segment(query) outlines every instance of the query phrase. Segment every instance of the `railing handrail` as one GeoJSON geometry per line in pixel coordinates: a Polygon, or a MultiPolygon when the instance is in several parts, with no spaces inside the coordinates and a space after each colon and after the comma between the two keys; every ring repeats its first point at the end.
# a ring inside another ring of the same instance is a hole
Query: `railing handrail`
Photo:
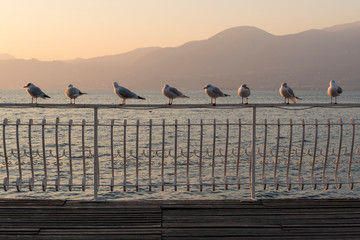
{"type": "Polygon", "coordinates": [[[67,104],[44,103],[40,104],[22,103],[0,103],[0,108],[15,108],[19,107],[36,108],[88,108],[92,109],[95,108],[104,109],[109,108],[130,109],[153,108],[168,109],[201,108],[211,109],[232,108],[254,108],[252,107],[260,108],[283,107],[289,108],[296,107],[305,107],[318,108],[316,107],[327,108],[360,107],[360,103],[340,103],[336,104],[324,103],[299,103],[295,104],[273,103],[267,103],[231,104],[217,104],[214,106],[208,103],[206,104],[175,104],[171,105],[165,104],[128,104],[124,105],[114,104],[67,104]]]}

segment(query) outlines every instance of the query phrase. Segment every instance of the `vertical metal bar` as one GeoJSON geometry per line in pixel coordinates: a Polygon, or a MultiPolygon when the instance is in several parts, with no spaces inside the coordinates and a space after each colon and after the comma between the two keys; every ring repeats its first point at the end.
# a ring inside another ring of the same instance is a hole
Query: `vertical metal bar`
{"type": "Polygon", "coordinates": [[[21,190],[22,178],[22,167],[20,149],[19,131],[20,119],[17,119],[16,124],[16,142],[17,152],[18,164],[19,176],[17,180],[17,191],[19,191],[21,190]]]}
{"type": "Polygon", "coordinates": [[[187,191],[190,191],[190,177],[189,173],[190,169],[190,119],[188,119],[188,130],[187,134],[188,132],[187,139],[187,154],[186,171],[187,191]]]}
{"type": "Polygon", "coordinates": [[[149,159],[148,161],[149,169],[148,167],[149,175],[149,191],[153,190],[152,189],[151,177],[152,177],[151,171],[152,159],[152,119],[150,119],[149,126],[149,157],[148,155],[149,159]]]}
{"type": "Polygon", "coordinates": [[[241,150],[241,127],[242,129],[241,124],[241,119],[239,119],[239,126],[238,143],[237,153],[236,168],[236,174],[237,184],[237,188],[240,189],[240,181],[239,170],[241,150]]]}
{"type": "Polygon", "coordinates": [[[265,119],[264,122],[264,128],[265,126],[264,133],[264,141],[263,154],[263,158],[262,175],[263,185],[263,189],[266,190],[266,178],[265,174],[266,158],[267,142],[267,136],[268,128],[267,119],[265,119]]]}
{"type": "Polygon", "coordinates": [[[256,199],[255,192],[255,186],[256,184],[255,179],[255,174],[256,156],[256,106],[255,104],[252,108],[252,134],[251,153],[251,162],[250,166],[251,170],[251,176],[250,180],[251,186],[251,199],[254,200],[256,199]]]}
{"type": "Polygon", "coordinates": [[[275,157],[274,174],[274,180],[275,188],[277,191],[279,186],[278,181],[277,172],[278,162],[279,152],[280,136],[280,119],[277,119],[277,137],[276,152],[275,157]]]}
{"type": "Polygon", "coordinates": [[[304,151],[305,135],[305,123],[304,119],[301,120],[302,128],[302,136],[301,149],[299,162],[298,177],[299,186],[300,190],[303,190],[304,186],[303,182],[304,182],[302,177],[301,176],[302,163],[303,159],[304,151]]]}
{"type": "Polygon", "coordinates": [[[123,189],[126,193],[126,189],[127,173],[127,158],[126,154],[127,156],[126,147],[126,134],[127,120],[124,120],[124,129],[123,146],[124,155],[123,160],[124,170],[123,185],[123,189]]]}
{"type": "Polygon", "coordinates": [[[227,174],[227,165],[228,159],[227,161],[228,155],[228,150],[229,134],[229,119],[227,119],[226,122],[226,136],[225,147],[225,151],[224,168],[224,189],[227,190],[228,190],[228,185],[227,181],[228,183],[227,174]]]}
{"type": "Polygon", "coordinates": [[[98,147],[98,109],[96,106],[94,109],[94,199],[97,200],[99,187],[99,180],[100,176],[99,169],[98,147]]]}
{"type": "Polygon", "coordinates": [[[216,161],[215,163],[216,147],[216,119],[214,119],[213,128],[213,144],[212,161],[212,190],[215,191],[215,169],[216,161]]]}
{"type": "Polygon", "coordinates": [[[113,119],[111,120],[110,131],[110,148],[111,154],[111,172],[112,178],[111,176],[110,190],[112,191],[114,190],[115,172],[114,167],[115,169],[114,158],[114,141],[113,137],[114,123],[115,120],[113,119]]]}
{"type": "Polygon", "coordinates": [[[199,186],[201,192],[203,190],[202,181],[202,162],[203,146],[203,119],[201,119],[200,126],[200,148],[199,165],[199,186]]]}
{"type": "Polygon", "coordinates": [[[163,119],[162,124],[162,148],[161,165],[161,179],[162,191],[164,191],[164,171],[165,155],[165,119],[163,119]]]}
{"type": "Polygon", "coordinates": [[[138,191],[139,187],[138,189],[139,173],[139,120],[137,120],[136,125],[136,160],[135,158],[136,164],[136,191],[138,191]]]}
{"type": "Polygon", "coordinates": [[[59,152],[58,135],[58,131],[59,121],[60,121],[58,117],[56,118],[55,129],[55,144],[56,158],[57,172],[57,176],[55,186],[56,191],[59,191],[60,183],[60,159],[59,152]]]}
{"type": "Polygon", "coordinates": [[[84,118],[82,121],[82,156],[83,168],[83,172],[82,187],[82,191],[85,191],[86,181],[86,164],[85,147],[85,126],[86,122],[84,118]]]}
{"type": "Polygon", "coordinates": [[[3,146],[4,154],[6,169],[6,178],[4,180],[4,190],[6,191],[8,190],[9,180],[9,167],[7,151],[6,146],[6,125],[8,124],[8,120],[6,117],[3,122],[3,146]]]}
{"type": "Polygon", "coordinates": [[[341,155],[342,144],[343,132],[343,123],[341,117],[338,121],[340,126],[339,144],[338,154],[337,156],[335,170],[334,176],[336,185],[337,190],[338,189],[340,189],[342,185],[341,181],[341,177],[339,175],[338,177],[338,172],[339,166],[341,155]]]}
{"type": "Polygon", "coordinates": [[[176,118],[175,121],[175,126],[173,127],[175,127],[174,131],[175,129],[174,136],[175,134],[174,143],[174,190],[177,191],[177,148],[178,132],[177,134],[178,130],[178,122],[176,118]]]}
{"type": "Polygon", "coordinates": [[[69,171],[70,175],[69,182],[69,191],[73,190],[72,189],[73,174],[72,157],[72,143],[71,138],[72,126],[73,120],[69,120],[68,129],[68,139],[69,155],[69,171]]]}
{"type": "Polygon", "coordinates": [[[46,159],[45,140],[45,131],[46,119],[43,119],[42,124],[42,144],[43,156],[43,160],[44,176],[42,186],[44,192],[46,190],[47,182],[47,163],[46,159]]]}
{"type": "Polygon", "coordinates": [[[351,148],[349,158],[348,175],[348,181],[349,187],[352,191],[354,182],[353,181],[353,177],[351,175],[352,162],[354,149],[355,135],[355,123],[353,119],[351,117],[350,122],[352,125],[352,137],[351,148]]]}
{"type": "Polygon", "coordinates": [[[312,162],[311,177],[311,181],[313,190],[315,190],[317,185],[316,182],[316,176],[314,176],[314,173],[316,161],[317,144],[318,138],[318,120],[316,119],[314,119],[315,129],[314,145],[313,156],[312,162]]]}
{"type": "Polygon", "coordinates": [[[31,168],[31,178],[29,180],[29,190],[31,191],[33,190],[34,182],[34,166],[32,150],[31,133],[31,127],[33,123],[33,120],[31,119],[29,120],[28,131],[29,147],[30,162],[31,168]]]}
{"type": "Polygon", "coordinates": [[[327,142],[325,155],[323,165],[322,178],[324,189],[327,190],[329,186],[326,174],[326,170],[328,157],[329,148],[330,140],[330,120],[328,119],[327,118],[326,123],[328,127],[327,142]]]}
{"type": "Polygon", "coordinates": [[[291,188],[291,177],[289,175],[291,160],[292,148],[292,144],[293,126],[292,119],[290,119],[289,122],[290,129],[289,132],[289,146],[288,150],[287,167],[286,173],[287,189],[290,190],[291,188]]]}

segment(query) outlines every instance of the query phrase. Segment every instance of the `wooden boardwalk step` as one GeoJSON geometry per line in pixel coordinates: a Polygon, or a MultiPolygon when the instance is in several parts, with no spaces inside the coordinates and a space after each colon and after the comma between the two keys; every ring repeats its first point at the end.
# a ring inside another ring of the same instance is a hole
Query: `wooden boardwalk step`
{"type": "Polygon", "coordinates": [[[95,239],[142,239],[146,240],[161,239],[175,240],[182,239],[197,240],[208,239],[223,239],[227,240],[240,239],[360,239],[360,199],[270,199],[254,201],[222,200],[165,200],[123,201],[109,201],[103,202],[89,201],[39,200],[1,199],[0,204],[0,239],[68,239],[90,240],[95,239]]]}

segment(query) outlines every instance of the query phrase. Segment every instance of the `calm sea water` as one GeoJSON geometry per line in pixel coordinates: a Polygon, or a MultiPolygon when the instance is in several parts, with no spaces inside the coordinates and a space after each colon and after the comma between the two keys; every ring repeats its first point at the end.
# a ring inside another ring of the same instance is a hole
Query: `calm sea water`
{"type": "MultiPolygon", "coordinates": [[[[251,196],[248,184],[242,184],[240,190],[233,184],[225,191],[223,186],[219,186],[213,191],[211,186],[204,186],[203,191],[199,192],[199,186],[193,185],[188,193],[185,186],[180,186],[175,192],[173,185],[175,175],[174,150],[175,139],[174,126],[168,126],[166,130],[165,155],[171,155],[166,158],[165,175],[165,192],[155,186],[150,193],[147,188],[149,172],[148,158],[149,140],[149,126],[140,127],[139,147],[140,151],[139,178],[140,189],[137,193],[134,187],[128,187],[125,193],[122,186],[124,173],[124,120],[127,120],[126,135],[126,169],[127,185],[135,185],[135,146],[136,129],[135,124],[138,119],[141,124],[148,125],[150,118],[155,125],[152,130],[152,150],[153,156],[151,170],[153,184],[158,184],[161,179],[162,120],[171,125],[178,120],[177,138],[178,156],[176,166],[177,183],[186,184],[187,122],[189,118],[192,124],[199,124],[201,119],[206,124],[203,129],[203,155],[201,173],[205,184],[211,183],[214,128],[212,124],[215,118],[217,123],[224,124],[229,118],[230,126],[228,148],[228,162],[225,169],[224,158],[226,125],[217,125],[215,138],[216,148],[216,160],[214,170],[217,183],[223,183],[224,170],[226,169],[229,183],[236,182],[236,165],[239,134],[239,118],[243,124],[241,130],[241,161],[239,166],[241,182],[247,183],[249,174],[249,158],[251,134],[251,109],[151,109],[135,110],[129,109],[99,110],[100,123],[108,126],[113,118],[116,125],[114,129],[115,179],[115,189],[111,192],[108,187],[111,177],[110,126],[99,127],[99,149],[101,176],[99,199],[115,200],[116,199],[247,199],[251,196]]],[[[70,170],[69,162],[68,121],[73,120],[71,144],[72,148],[73,180],[74,184],[80,184],[83,176],[81,142],[81,126],[82,120],[92,124],[94,112],[90,109],[69,109],[19,108],[1,108],[2,117],[9,120],[10,125],[6,127],[6,148],[10,163],[10,182],[14,184],[20,172],[17,164],[15,124],[18,118],[23,123],[28,123],[29,119],[33,119],[36,125],[32,127],[33,152],[37,163],[35,171],[35,184],[39,185],[43,176],[41,130],[41,123],[43,119],[52,125],[58,116],[64,125],[59,127],[61,162],[61,184],[67,184],[70,170]]],[[[314,109],[296,108],[257,109],[257,124],[268,120],[267,154],[265,170],[268,181],[273,182],[275,167],[275,153],[277,136],[276,120],[280,119],[280,123],[288,123],[290,118],[297,125],[303,119],[308,123],[314,123],[314,117],[319,121],[317,153],[314,169],[317,179],[321,182],[324,165],[324,151],[326,147],[328,130],[325,122],[327,118],[332,123],[336,123],[340,117],[344,123],[349,123],[352,117],[356,123],[360,120],[360,112],[358,108],[318,108],[314,109]]],[[[257,185],[257,194],[258,198],[281,197],[360,197],[358,183],[351,192],[345,185],[339,191],[332,184],[326,192],[320,184],[315,191],[308,184],[302,192],[294,184],[290,192],[283,185],[276,191],[271,184],[263,191],[261,185],[257,185]]],[[[84,192],[77,186],[70,193],[64,185],[57,193],[53,186],[49,186],[46,192],[42,192],[41,187],[37,185],[31,193],[26,187],[19,192],[13,186],[6,192],[2,192],[2,198],[48,198],[91,199],[93,193],[90,187],[84,192]]],[[[197,184],[199,174],[200,125],[193,125],[191,129],[191,163],[190,168],[191,184],[197,184]]],[[[279,181],[286,182],[287,154],[289,147],[289,126],[283,126],[280,133],[279,160],[276,170],[279,181]]],[[[116,104],[122,101],[110,90],[91,91],[77,99],[77,104],[116,104]]],[[[308,182],[311,174],[314,146],[315,130],[314,126],[306,126],[305,153],[301,176],[308,182]]],[[[326,176],[333,182],[337,152],[339,147],[340,127],[334,125],[331,129],[330,152],[326,168],[326,176]]],[[[293,181],[297,180],[299,168],[299,151],[301,146],[302,126],[296,125],[293,127],[292,152],[297,149],[297,154],[292,157],[289,171],[293,181]]],[[[344,128],[341,163],[338,172],[343,179],[347,177],[349,162],[349,151],[351,146],[352,126],[347,124],[344,128]]],[[[88,183],[92,182],[92,166],[93,128],[88,126],[85,133],[86,163],[86,178],[88,183]]],[[[248,103],[283,103],[282,99],[277,92],[265,91],[253,91],[248,103]]],[[[165,104],[169,101],[158,91],[140,91],[134,91],[147,100],[128,100],[128,104],[134,103],[153,104],[165,104]]],[[[24,90],[2,91],[0,101],[6,103],[29,103],[31,99],[24,90]]],[[[326,103],[330,101],[325,91],[297,91],[296,95],[302,98],[304,103],[326,103]]],[[[182,91],[191,98],[174,100],[174,104],[191,103],[207,104],[211,101],[203,91],[182,91]]],[[[257,148],[260,153],[257,157],[257,182],[262,182],[262,159],[265,128],[260,125],[257,130],[257,148]]],[[[47,126],[45,130],[46,155],[55,153],[54,126],[47,126]]],[[[63,91],[50,90],[45,92],[52,98],[47,100],[39,99],[39,103],[69,103],[63,91]]],[[[346,91],[338,99],[338,103],[360,103],[360,91],[346,91]]],[[[22,125],[20,129],[20,148],[24,155],[29,154],[28,137],[28,126],[22,125]]],[[[48,183],[53,185],[56,175],[56,158],[50,155],[47,159],[48,165],[48,183]]],[[[22,156],[23,181],[27,183],[31,172],[28,156],[22,156]]],[[[232,95],[227,98],[219,98],[217,103],[240,103],[241,99],[235,91],[223,91],[232,95]]],[[[359,154],[354,154],[351,171],[354,181],[359,181],[359,154]]],[[[0,152],[2,160],[0,175],[3,180],[6,175],[4,152],[4,142],[2,142],[0,152]]],[[[356,152],[360,144],[360,139],[356,136],[354,146],[356,152]]]]}

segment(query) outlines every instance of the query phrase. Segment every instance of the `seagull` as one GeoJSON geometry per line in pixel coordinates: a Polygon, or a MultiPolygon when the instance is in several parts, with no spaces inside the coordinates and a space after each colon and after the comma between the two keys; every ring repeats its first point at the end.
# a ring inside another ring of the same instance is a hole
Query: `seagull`
{"type": "Polygon", "coordinates": [[[334,80],[331,80],[329,84],[331,85],[329,87],[327,93],[331,98],[331,104],[333,103],[332,99],[333,99],[334,96],[335,98],[335,103],[333,104],[337,104],[337,96],[339,96],[342,92],[342,91],[341,87],[336,84],[334,80]]]}
{"type": "Polygon", "coordinates": [[[211,104],[214,106],[216,106],[216,98],[219,97],[226,97],[231,95],[225,94],[220,90],[220,89],[216,87],[211,85],[212,84],[207,84],[204,88],[206,93],[210,98],[211,96],[211,104]],[[213,104],[213,99],[215,99],[215,101],[213,104]]]}
{"type": "Polygon", "coordinates": [[[34,97],[36,100],[36,105],[37,103],[37,98],[39,97],[43,99],[47,98],[51,98],[43,92],[42,91],[40,88],[31,83],[27,83],[29,84],[23,87],[28,89],[27,90],[28,94],[32,97],[32,104],[33,102],[34,97]]]}
{"type": "Polygon", "coordinates": [[[72,99],[74,99],[74,103],[75,105],[75,101],[77,97],[88,93],[84,93],[82,92],[78,89],[74,87],[73,86],[71,83],[65,91],[65,95],[69,98],[70,98],[70,104],[72,104],[72,99]]]}
{"type": "Polygon", "coordinates": [[[124,105],[126,100],[127,99],[132,98],[136,99],[140,99],[145,100],[145,98],[139,96],[132,92],[128,89],[124,87],[120,86],[119,86],[117,82],[115,82],[113,83],[114,91],[119,97],[123,99],[123,102],[119,105],[124,105]]]}
{"type": "Polygon", "coordinates": [[[248,97],[249,97],[251,93],[250,94],[250,89],[248,88],[246,84],[242,84],[238,90],[238,94],[241,98],[242,96],[242,103],[243,105],[243,100],[245,97],[247,101],[246,104],[248,104],[248,97]]]}
{"type": "Polygon", "coordinates": [[[289,104],[289,100],[290,100],[294,103],[296,103],[298,99],[299,100],[303,100],[300,98],[296,97],[293,91],[290,87],[287,86],[287,83],[282,83],[280,88],[279,91],[281,96],[284,97],[284,103],[287,104],[289,104]],[[288,99],[288,102],[286,103],[286,99],[288,99]]]}
{"type": "Polygon", "coordinates": [[[179,91],[176,88],[172,87],[171,87],[167,84],[166,83],[162,89],[162,91],[163,95],[169,98],[169,105],[172,105],[173,99],[178,98],[189,98],[189,97],[184,95],[179,91]]]}

